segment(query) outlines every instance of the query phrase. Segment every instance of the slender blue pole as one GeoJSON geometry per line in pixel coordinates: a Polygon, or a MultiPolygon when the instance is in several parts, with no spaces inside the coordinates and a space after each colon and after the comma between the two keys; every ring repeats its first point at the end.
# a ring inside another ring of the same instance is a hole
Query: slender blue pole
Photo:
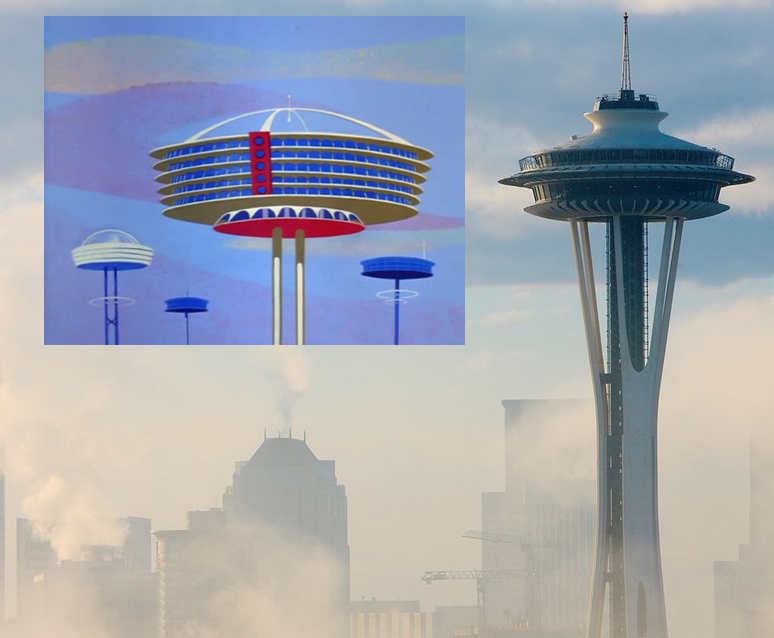
{"type": "Polygon", "coordinates": [[[119,345],[119,319],[118,300],[117,277],[117,268],[114,268],[114,316],[114,345],[119,345]]]}
{"type": "Polygon", "coordinates": [[[105,345],[109,345],[109,326],[110,324],[108,310],[108,270],[106,267],[104,270],[104,299],[103,303],[104,309],[104,317],[105,339],[105,345]]]}
{"type": "Polygon", "coordinates": [[[394,345],[399,345],[399,323],[400,301],[400,294],[399,290],[400,280],[396,278],[395,283],[395,308],[394,331],[394,345]]]}
{"type": "Polygon", "coordinates": [[[189,334],[189,313],[185,311],[186,334],[186,345],[190,345],[189,334]]]}

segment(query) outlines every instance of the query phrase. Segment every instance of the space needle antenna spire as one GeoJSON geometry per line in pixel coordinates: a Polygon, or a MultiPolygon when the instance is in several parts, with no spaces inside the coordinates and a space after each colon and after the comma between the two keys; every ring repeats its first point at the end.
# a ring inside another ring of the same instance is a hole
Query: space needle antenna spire
{"type": "Polygon", "coordinates": [[[623,17],[624,21],[624,29],[622,53],[622,65],[621,86],[621,90],[632,90],[630,70],[629,50],[628,29],[628,13],[625,12],[623,17]]]}

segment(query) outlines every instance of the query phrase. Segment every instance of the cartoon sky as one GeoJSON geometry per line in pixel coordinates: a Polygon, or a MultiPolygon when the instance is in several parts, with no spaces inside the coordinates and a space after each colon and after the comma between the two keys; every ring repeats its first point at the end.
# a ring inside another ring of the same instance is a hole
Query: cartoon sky
{"type": "MultiPolygon", "coordinates": [[[[164,314],[164,299],[189,294],[210,299],[211,313],[191,318],[192,344],[258,344],[270,342],[270,242],[217,235],[211,228],[162,217],[150,149],[184,140],[211,125],[242,113],[287,106],[318,108],[348,115],[396,134],[435,153],[417,218],[371,227],[358,236],[312,240],[307,245],[307,344],[376,344],[392,342],[392,310],[374,296],[389,284],[360,276],[362,259],[391,254],[426,257],[437,263],[434,278],[407,286],[421,294],[402,309],[401,342],[408,344],[464,344],[464,18],[285,18],[281,17],[97,18],[64,17],[45,20],[45,343],[50,344],[97,344],[103,342],[102,309],[86,303],[102,294],[102,273],[75,269],[69,252],[95,231],[112,228],[125,230],[156,251],[151,269],[119,274],[119,295],[136,299],[136,304],[120,311],[122,344],[184,344],[183,318],[164,314]]],[[[284,326],[286,343],[294,335],[292,242],[286,240],[284,326]]],[[[366,133],[346,122],[323,116],[304,117],[310,130],[366,133]]],[[[218,134],[257,131],[260,121],[240,120],[243,130],[224,130],[218,134]]],[[[281,131],[298,130],[298,121],[278,118],[281,131]]]]}

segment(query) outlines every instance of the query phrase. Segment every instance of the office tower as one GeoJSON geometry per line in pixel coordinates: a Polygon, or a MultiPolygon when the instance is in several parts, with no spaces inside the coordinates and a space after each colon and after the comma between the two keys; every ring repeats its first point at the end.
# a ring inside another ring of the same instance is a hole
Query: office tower
{"type": "MultiPolygon", "coordinates": [[[[482,494],[482,569],[493,573],[502,570],[520,570],[527,576],[520,578],[492,578],[486,584],[487,629],[492,630],[559,631],[568,636],[581,635],[585,619],[593,550],[593,487],[589,480],[568,475],[568,468],[542,468],[543,462],[535,456],[551,458],[552,450],[541,449],[536,439],[557,440],[561,433],[591,413],[590,402],[582,400],[504,400],[502,404],[505,410],[505,491],[482,494]]],[[[556,447],[563,446],[560,439],[556,447]]]]}
{"type": "Polygon", "coordinates": [[[266,438],[249,461],[237,463],[232,486],[227,487],[221,508],[189,513],[187,530],[155,531],[157,542],[156,562],[158,575],[159,637],[168,638],[188,623],[207,625],[219,622],[218,611],[211,604],[226,592],[239,592],[278,604],[287,613],[302,615],[308,612],[293,595],[277,601],[291,586],[289,581],[317,569],[316,575],[329,579],[326,591],[312,592],[319,600],[320,609],[329,609],[326,620],[331,626],[316,628],[324,636],[346,635],[348,626],[349,592],[349,548],[347,544],[347,502],[344,486],[337,483],[334,461],[318,460],[304,441],[291,438],[266,438]]]}

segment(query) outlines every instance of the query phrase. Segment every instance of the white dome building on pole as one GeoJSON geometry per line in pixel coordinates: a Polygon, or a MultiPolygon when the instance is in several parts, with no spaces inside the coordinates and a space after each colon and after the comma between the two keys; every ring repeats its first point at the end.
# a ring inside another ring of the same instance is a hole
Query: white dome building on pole
{"type": "Polygon", "coordinates": [[[113,229],[106,229],[94,233],[85,239],[82,245],[72,250],[72,256],[76,267],[86,270],[104,271],[104,296],[92,299],[89,304],[104,307],[105,345],[110,345],[111,327],[113,336],[113,345],[120,345],[119,322],[119,307],[133,304],[134,300],[128,297],[118,295],[118,271],[138,270],[150,266],[153,255],[153,249],[143,245],[134,237],[125,231],[113,229]],[[108,274],[112,271],[112,289],[109,285],[111,279],[108,274]]]}

